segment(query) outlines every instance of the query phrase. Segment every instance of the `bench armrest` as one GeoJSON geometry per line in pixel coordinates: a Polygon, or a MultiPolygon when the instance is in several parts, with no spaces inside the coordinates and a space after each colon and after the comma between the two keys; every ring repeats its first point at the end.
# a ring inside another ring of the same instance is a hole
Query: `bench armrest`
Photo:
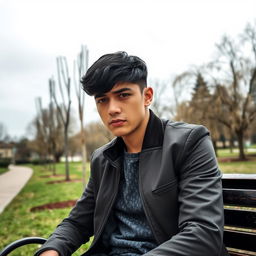
{"type": "Polygon", "coordinates": [[[46,240],[45,238],[37,237],[27,237],[15,241],[6,246],[0,253],[0,256],[5,256],[7,255],[14,250],[25,245],[32,244],[44,244],[46,240]]]}

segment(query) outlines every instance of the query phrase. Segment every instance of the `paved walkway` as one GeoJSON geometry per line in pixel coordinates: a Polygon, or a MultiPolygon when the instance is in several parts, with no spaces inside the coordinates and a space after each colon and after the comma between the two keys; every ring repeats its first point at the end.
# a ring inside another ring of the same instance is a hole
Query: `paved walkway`
{"type": "Polygon", "coordinates": [[[9,171],[5,173],[0,175],[0,214],[2,213],[5,208],[19,192],[22,188],[27,182],[30,178],[33,172],[32,168],[11,165],[10,167],[9,165],[9,171]]]}

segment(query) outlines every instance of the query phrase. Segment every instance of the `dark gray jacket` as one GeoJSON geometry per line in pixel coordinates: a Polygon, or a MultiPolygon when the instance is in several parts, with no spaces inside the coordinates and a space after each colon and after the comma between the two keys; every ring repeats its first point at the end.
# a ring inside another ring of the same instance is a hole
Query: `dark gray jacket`
{"type": "MultiPolygon", "coordinates": [[[[151,256],[168,255],[175,256],[216,256],[221,255],[223,232],[223,208],[221,178],[208,130],[202,126],[160,120],[151,112],[140,155],[139,170],[139,189],[145,213],[156,240],[159,246],[144,255],[151,256]]],[[[59,251],[62,256],[72,254],[81,244],[86,242],[94,235],[93,243],[85,255],[91,254],[101,250],[101,235],[114,203],[118,189],[124,144],[121,138],[116,138],[111,142],[95,151],[91,161],[91,176],[88,184],[81,198],[71,212],[68,218],[64,219],[39,252],[50,248],[59,251]]]]}

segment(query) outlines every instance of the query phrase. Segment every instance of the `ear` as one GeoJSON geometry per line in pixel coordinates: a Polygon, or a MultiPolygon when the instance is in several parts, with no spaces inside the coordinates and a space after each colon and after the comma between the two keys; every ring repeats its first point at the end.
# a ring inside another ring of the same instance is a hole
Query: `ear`
{"type": "Polygon", "coordinates": [[[150,87],[146,87],[143,92],[144,94],[144,103],[145,107],[147,107],[152,103],[153,97],[153,89],[150,87]]]}

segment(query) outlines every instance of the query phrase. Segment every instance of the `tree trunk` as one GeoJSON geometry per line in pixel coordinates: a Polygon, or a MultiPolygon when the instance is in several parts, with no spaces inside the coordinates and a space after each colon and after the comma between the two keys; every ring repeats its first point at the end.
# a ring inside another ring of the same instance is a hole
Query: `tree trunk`
{"type": "Polygon", "coordinates": [[[80,118],[81,132],[81,144],[82,160],[82,175],[83,185],[85,188],[86,184],[86,169],[87,153],[85,139],[85,133],[83,125],[83,118],[80,118]]]}
{"type": "Polygon", "coordinates": [[[56,166],[55,161],[54,159],[52,163],[53,174],[55,177],[56,173],[56,166]]]}
{"type": "Polygon", "coordinates": [[[53,159],[50,159],[49,165],[50,167],[51,172],[52,170],[52,175],[55,176],[56,174],[55,160],[53,156],[53,159]]]}
{"type": "Polygon", "coordinates": [[[87,183],[86,178],[86,147],[83,143],[82,145],[82,174],[83,184],[84,188],[86,185],[86,181],[87,183]]]}
{"type": "Polygon", "coordinates": [[[238,141],[239,153],[239,159],[242,160],[246,160],[245,154],[244,151],[244,147],[243,143],[244,139],[243,132],[244,131],[240,130],[236,132],[237,137],[238,141]]]}
{"type": "Polygon", "coordinates": [[[234,136],[232,136],[229,141],[229,145],[230,153],[233,153],[234,144],[233,137],[234,136]]]}
{"type": "Polygon", "coordinates": [[[217,144],[216,140],[211,140],[213,141],[213,145],[215,152],[216,158],[218,155],[217,148],[217,144]]]}
{"type": "Polygon", "coordinates": [[[66,177],[66,181],[69,181],[70,179],[69,172],[69,168],[68,153],[68,132],[67,128],[65,128],[64,141],[65,159],[65,169],[66,177]]]}
{"type": "Polygon", "coordinates": [[[221,139],[222,141],[222,148],[225,149],[226,149],[226,139],[224,135],[223,135],[221,139]]]}
{"type": "Polygon", "coordinates": [[[52,162],[52,170],[54,177],[56,174],[56,169],[55,162],[56,164],[55,159],[55,148],[54,143],[52,139],[50,139],[51,146],[51,150],[52,162]]]}
{"type": "Polygon", "coordinates": [[[59,163],[60,162],[61,154],[57,153],[54,154],[55,163],[59,163]]]}

